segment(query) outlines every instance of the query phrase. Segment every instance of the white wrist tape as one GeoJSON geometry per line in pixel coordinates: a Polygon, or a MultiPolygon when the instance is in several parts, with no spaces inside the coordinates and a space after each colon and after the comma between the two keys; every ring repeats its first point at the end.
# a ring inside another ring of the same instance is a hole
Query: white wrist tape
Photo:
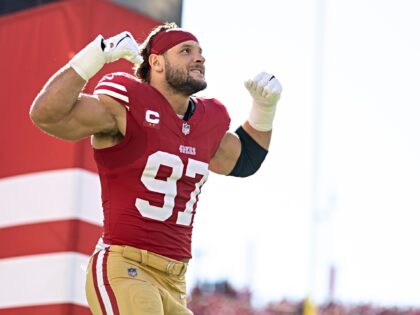
{"type": "Polygon", "coordinates": [[[88,81],[92,77],[105,65],[106,61],[106,57],[103,51],[101,45],[104,38],[101,34],[98,37],[79,52],[70,60],[69,64],[84,80],[88,81]]]}
{"type": "Polygon", "coordinates": [[[276,104],[269,106],[265,106],[257,103],[253,100],[253,106],[252,106],[248,120],[249,124],[256,130],[264,132],[272,130],[273,121],[275,114],[276,108],[276,104]]]}

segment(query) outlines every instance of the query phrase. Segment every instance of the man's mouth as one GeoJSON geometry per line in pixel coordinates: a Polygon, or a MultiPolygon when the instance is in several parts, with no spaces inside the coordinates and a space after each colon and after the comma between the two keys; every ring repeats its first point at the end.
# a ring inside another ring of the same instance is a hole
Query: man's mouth
{"type": "Polygon", "coordinates": [[[191,68],[190,71],[192,73],[196,73],[201,75],[204,76],[204,69],[200,68],[191,68]]]}

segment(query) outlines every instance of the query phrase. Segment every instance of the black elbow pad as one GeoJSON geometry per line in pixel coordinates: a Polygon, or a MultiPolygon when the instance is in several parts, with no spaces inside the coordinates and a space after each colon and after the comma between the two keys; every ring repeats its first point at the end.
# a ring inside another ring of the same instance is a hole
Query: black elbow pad
{"type": "Polygon", "coordinates": [[[235,132],[239,137],[242,146],[240,155],[232,171],[227,175],[238,177],[246,177],[251,175],[255,173],[260,167],[266,156],[268,151],[261,146],[240,126],[235,132]]]}

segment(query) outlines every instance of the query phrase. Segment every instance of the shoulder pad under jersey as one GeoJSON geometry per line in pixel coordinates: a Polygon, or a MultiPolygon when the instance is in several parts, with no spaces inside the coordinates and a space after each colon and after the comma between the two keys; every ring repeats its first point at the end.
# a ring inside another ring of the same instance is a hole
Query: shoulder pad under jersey
{"type": "Polygon", "coordinates": [[[126,106],[129,106],[130,102],[129,94],[129,90],[135,85],[141,84],[141,81],[132,75],[122,72],[118,72],[105,75],[98,83],[95,88],[93,94],[98,95],[107,95],[126,106]]]}
{"type": "Polygon", "coordinates": [[[215,114],[223,120],[227,120],[226,121],[229,126],[230,122],[230,117],[225,105],[218,100],[214,98],[198,97],[200,98],[195,98],[198,100],[202,102],[206,108],[206,111],[210,111],[218,114],[215,114]]]}

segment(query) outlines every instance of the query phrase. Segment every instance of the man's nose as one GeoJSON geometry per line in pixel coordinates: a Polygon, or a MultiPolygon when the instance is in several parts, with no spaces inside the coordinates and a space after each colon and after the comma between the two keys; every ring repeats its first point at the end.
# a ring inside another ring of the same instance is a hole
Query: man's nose
{"type": "Polygon", "coordinates": [[[195,57],[195,62],[204,63],[206,59],[205,59],[201,53],[197,53],[195,57]]]}

